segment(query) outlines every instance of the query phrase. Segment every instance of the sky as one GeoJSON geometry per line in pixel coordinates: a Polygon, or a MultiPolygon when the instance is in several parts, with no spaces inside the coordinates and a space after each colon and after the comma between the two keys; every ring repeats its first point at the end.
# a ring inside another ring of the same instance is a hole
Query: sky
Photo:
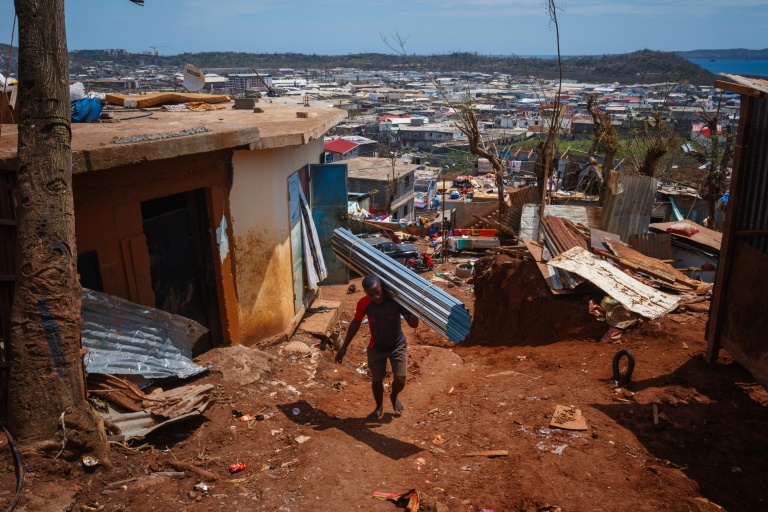
{"type": "MultiPolygon", "coordinates": [[[[364,52],[392,53],[382,39],[397,34],[407,38],[406,51],[413,54],[429,54],[468,51],[489,55],[551,55],[556,53],[555,34],[547,14],[544,0],[312,0],[146,0],[143,8],[127,0],[65,0],[68,49],[124,49],[134,53],[148,51],[154,46],[161,55],[203,51],[288,52],[339,55],[364,52]]],[[[768,47],[765,28],[768,18],[768,3],[764,0],[561,0],[559,19],[562,55],[595,55],[630,52],[646,48],[661,51],[740,48],[759,49],[768,47]]],[[[14,10],[12,0],[0,0],[0,42],[7,44],[10,40],[14,10]]]]}

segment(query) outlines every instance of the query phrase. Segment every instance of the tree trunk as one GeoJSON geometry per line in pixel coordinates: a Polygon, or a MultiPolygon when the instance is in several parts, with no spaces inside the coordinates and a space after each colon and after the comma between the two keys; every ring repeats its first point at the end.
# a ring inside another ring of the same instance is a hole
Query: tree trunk
{"type": "Polygon", "coordinates": [[[66,439],[65,457],[72,458],[89,452],[108,465],[108,445],[101,420],[86,401],[80,328],[81,288],[77,276],[72,183],[70,114],[68,80],[69,66],[65,33],[63,0],[15,0],[19,23],[19,84],[18,173],[17,278],[11,324],[9,397],[8,418],[10,427],[24,453],[58,453],[66,439]]]}

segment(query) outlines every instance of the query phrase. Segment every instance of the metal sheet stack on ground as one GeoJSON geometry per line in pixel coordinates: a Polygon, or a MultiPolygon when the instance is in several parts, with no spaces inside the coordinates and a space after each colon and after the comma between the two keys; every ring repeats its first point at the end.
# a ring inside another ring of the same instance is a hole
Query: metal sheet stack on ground
{"type": "Polygon", "coordinates": [[[352,269],[362,275],[375,274],[381,279],[391,296],[428,325],[455,343],[463,341],[471,330],[471,317],[465,305],[435,285],[427,281],[355,236],[348,230],[340,228],[334,231],[332,246],[334,253],[352,269]]]}

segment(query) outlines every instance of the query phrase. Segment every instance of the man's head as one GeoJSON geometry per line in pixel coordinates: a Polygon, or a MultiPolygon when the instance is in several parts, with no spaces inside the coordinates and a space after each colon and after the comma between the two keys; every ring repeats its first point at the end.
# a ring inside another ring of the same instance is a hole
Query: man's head
{"type": "Polygon", "coordinates": [[[384,296],[382,284],[380,278],[377,276],[372,274],[365,277],[362,282],[363,289],[367,296],[375,303],[379,304],[383,302],[384,296]]]}

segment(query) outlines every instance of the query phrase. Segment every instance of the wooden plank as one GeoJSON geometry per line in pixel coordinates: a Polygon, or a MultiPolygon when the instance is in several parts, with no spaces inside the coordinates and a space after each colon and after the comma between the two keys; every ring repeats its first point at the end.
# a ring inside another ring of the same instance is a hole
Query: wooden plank
{"type": "Polygon", "coordinates": [[[755,98],[768,97],[765,93],[757,89],[744,85],[717,79],[714,83],[715,88],[732,92],[755,98]]]}
{"type": "Polygon", "coordinates": [[[14,275],[0,275],[0,282],[15,282],[16,280],[16,276],[14,275]]]}
{"type": "Polygon", "coordinates": [[[675,222],[657,223],[652,224],[648,227],[654,231],[663,233],[674,224],[681,223],[685,223],[693,226],[700,231],[690,237],[674,233],[669,233],[674,238],[686,242],[690,242],[694,245],[699,245],[719,252],[722,246],[723,234],[709,229],[690,220],[684,220],[675,222]]]}
{"type": "Polygon", "coordinates": [[[11,226],[15,226],[17,225],[17,221],[14,219],[0,219],[0,225],[11,226]]]}
{"type": "Polygon", "coordinates": [[[594,228],[590,228],[590,247],[593,249],[598,249],[605,250],[608,248],[605,244],[606,241],[611,240],[609,241],[621,242],[619,235],[614,234],[594,228]]]}
{"type": "Polygon", "coordinates": [[[727,292],[726,287],[730,277],[733,254],[737,238],[734,234],[739,213],[741,209],[741,199],[743,192],[744,174],[746,173],[745,164],[752,127],[752,115],[754,108],[755,99],[742,98],[736,145],[734,149],[733,169],[730,187],[729,205],[726,211],[726,219],[723,231],[723,238],[714,286],[709,319],[705,335],[708,342],[706,361],[711,364],[715,363],[719,355],[720,341],[727,301],[727,292]]]}
{"type": "Polygon", "coordinates": [[[508,456],[508,450],[487,450],[485,451],[476,451],[464,453],[463,456],[471,457],[474,456],[497,457],[500,456],[508,456]]]}

